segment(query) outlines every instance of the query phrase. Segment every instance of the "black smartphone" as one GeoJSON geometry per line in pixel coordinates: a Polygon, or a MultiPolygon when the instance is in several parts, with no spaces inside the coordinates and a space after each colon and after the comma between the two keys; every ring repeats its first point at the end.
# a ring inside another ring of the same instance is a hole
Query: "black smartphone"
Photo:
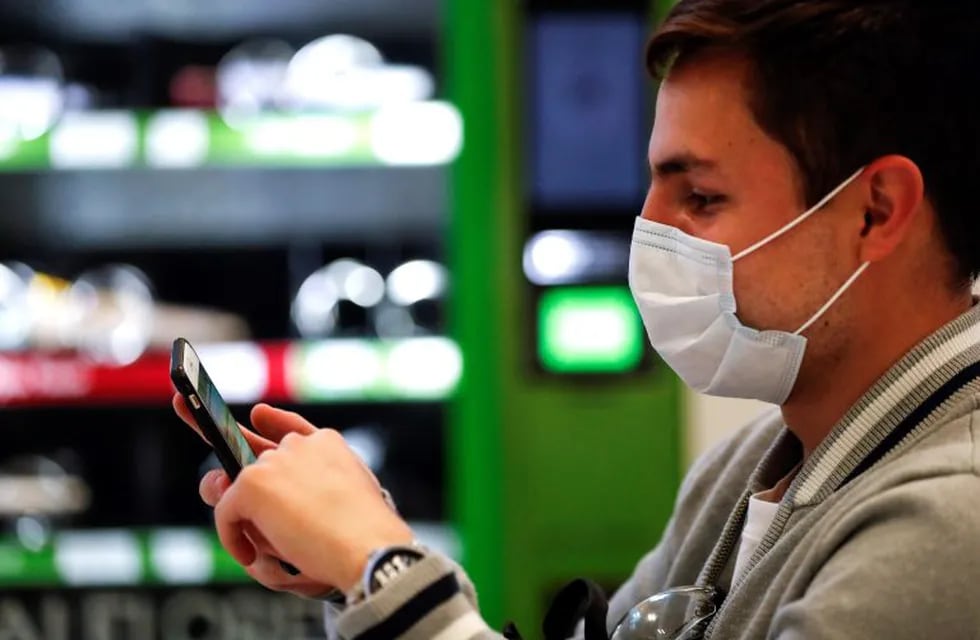
{"type": "Polygon", "coordinates": [[[177,390],[183,397],[201,430],[211,445],[219,461],[230,478],[234,480],[244,467],[254,462],[256,457],[229,408],[217,390],[194,349],[185,338],[177,338],[173,344],[171,363],[171,378],[177,390]]]}
{"type": "MultiPolygon", "coordinates": [[[[202,432],[210,443],[221,465],[233,481],[244,468],[255,461],[256,457],[229,408],[201,363],[197,353],[185,338],[177,338],[173,344],[171,363],[171,378],[177,390],[184,398],[202,432]]],[[[283,570],[294,576],[299,575],[299,570],[280,559],[279,563],[283,570]]]]}

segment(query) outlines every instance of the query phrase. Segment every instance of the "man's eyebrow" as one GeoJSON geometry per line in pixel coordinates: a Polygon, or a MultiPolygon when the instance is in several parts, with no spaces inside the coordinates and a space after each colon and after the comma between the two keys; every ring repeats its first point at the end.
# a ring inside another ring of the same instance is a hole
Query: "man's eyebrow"
{"type": "Polygon", "coordinates": [[[687,173],[693,170],[700,169],[711,169],[717,166],[715,162],[706,158],[702,158],[690,153],[681,153],[669,157],[655,163],[652,168],[654,176],[659,177],[687,173]]]}

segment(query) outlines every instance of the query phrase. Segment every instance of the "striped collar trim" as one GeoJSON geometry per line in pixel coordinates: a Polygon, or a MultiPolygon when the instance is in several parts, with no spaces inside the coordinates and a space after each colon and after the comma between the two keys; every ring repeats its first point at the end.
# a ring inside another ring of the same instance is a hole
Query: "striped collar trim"
{"type": "Polygon", "coordinates": [[[941,329],[921,343],[898,362],[854,405],[807,460],[784,498],[795,507],[819,503],[835,491],[870,452],[882,442],[894,428],[935,392],[965,368],[980,361],[980,305],[975,305],[972,309],[941,329]]]}

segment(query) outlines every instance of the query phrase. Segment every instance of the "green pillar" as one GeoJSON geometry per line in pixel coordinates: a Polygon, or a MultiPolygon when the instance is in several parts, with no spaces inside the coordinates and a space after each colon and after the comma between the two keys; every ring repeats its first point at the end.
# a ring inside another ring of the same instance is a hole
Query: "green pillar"
{"type": "Polygon", "coordinates": [[[508,332],[507,308],[518,292],[512,266],[518,253],[516,178],[510,146],[514,131],[513,52],[512,3],[495,0],[445,0],[444,56],[449,97],[464,115],[464,147],[453,169],[448,257],[454,282],[449,313],[452,333],[464,352],[465,365],[456,400],[450,410],[449,442],[452,513],[463,542],[464,565],[480,591],[481,610],[488,621],[498,627],[504,618],[504,488],[500,480],[504,471],[502,426],[506,411],[504,374],[513,365],[505,360],[514,336],[508,332]]]}
{"type": "Polygon", "coordinates": [[[508,619],[516,620],[526,637],[536,637],[551,594],[567,580],[584,575],[613,586],[626,579],[640,556],[655,545],[669,516],[681,472],[680,397],[678,381],[659,363],[647,372],[599,380],[542,376],[530,366],[535,347],[532,330],[536,309],[522,270],[521,254],[528,232],[522,181],[521,93],[522,3],[493,0],[445,0],[445,48],[449,97],[462,111],[465,130],[464,149],[454,168],[448,253],[454,281],[450,312],[452,331],[465,356],[465,372],[449,417],[449,450],[453,516],[464,545],[464,563],[479,590],[483,615],[497,629],[508,619]]]}

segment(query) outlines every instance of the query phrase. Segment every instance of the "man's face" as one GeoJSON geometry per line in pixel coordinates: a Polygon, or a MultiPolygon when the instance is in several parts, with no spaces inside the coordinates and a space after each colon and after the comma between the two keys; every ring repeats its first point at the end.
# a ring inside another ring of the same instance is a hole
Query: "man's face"
{"type": "MultiPolygon", "coordinates": [[[[791,222],[806,210],[798,168],[787,150],[761,130],[750,112],[745,84],[747,64],[739,58],[712,52],[686,61],[672,70],[660,90],[648,155],[653,177],[642,217],[678,228],[689,235],[730,246],[733,256],[791,222]]],[[[858,263],[854,216],[863,216],[859,195],[848,188],[824,209],[788,233],[735,263],[734,285],[739,319],[755,329],[798,330],[833,294],[854,271],[858,263]]],[[[852,319],[845,297],[806,334],[810,340],[808,355],[828,354],[841,346],[839,338],[852,319]]]]}

